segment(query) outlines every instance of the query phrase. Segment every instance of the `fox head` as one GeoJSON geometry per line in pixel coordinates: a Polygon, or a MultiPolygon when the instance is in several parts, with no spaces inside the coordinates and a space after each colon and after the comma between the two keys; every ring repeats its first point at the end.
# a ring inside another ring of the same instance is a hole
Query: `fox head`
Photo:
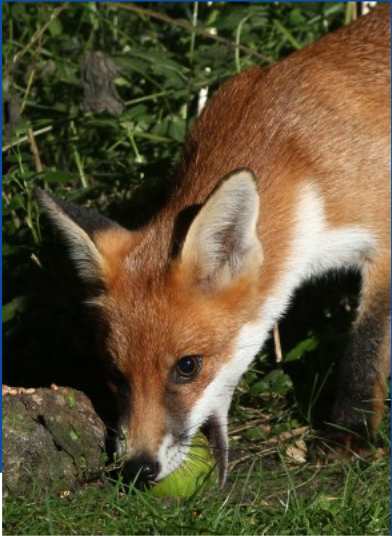
{"type": "Polygon", "coordinates": [[[98,284],[100,292],[89,304],[95,308],[98,319],[96,327],[99,351],[116,372],[109,380],[121,403],[118,428],[117,450],[125,462],[125,470],[132,475],[138,472],[148,481],[159,480],[177,468],[186,456],[192,437],[201,427],[207,435],[218,463],[221,484],[225,481],[227,469],[227,416],[234,389],[260,346],[255,335],[257,312],[257,289],[263,254],[257,231],[259,212],[259,198],[253,174],[242,168],[224,178],[202,204],[195,208],[193,218],[183,227],[181,240],[176,239],[175,229],[179,214],[164,209],[146,228],[132,232],[101,216],[63,201],[56,200],[42,190],[38,191],[38,199],[52,222],[66,241],[70,255],[81,278],[86,284],[98,284]]]}

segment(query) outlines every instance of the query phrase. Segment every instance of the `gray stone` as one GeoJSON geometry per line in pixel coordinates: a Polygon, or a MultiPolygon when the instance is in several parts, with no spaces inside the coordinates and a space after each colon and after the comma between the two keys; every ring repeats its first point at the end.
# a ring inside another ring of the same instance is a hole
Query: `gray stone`
{"type": "Polygon", "coordinates": [[[30,492],[39,492],[45,490],[56,492],[65,491],[100,475],[105,465],[105,427],[95,412],[89,399],[81,392],[68,388],[48,389],[44,388],[23,390],[10,388],[3,396],[3,490],[5,495],[23,495],[30,492]]]}

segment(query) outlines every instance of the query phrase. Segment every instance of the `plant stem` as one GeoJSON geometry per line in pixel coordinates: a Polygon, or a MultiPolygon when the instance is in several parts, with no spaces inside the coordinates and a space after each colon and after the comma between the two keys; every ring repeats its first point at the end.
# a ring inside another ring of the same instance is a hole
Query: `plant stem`
{"type": "MultiPolygon", "coordinates": [[[[78,169],[81,184],[84,189],[88,188],[88,182],[86,177],[81,159],[75,143],[72,143],[72,149],[76,165],[78,169]]],[[[77,137],[77,133],[74,121],[70,121],[70,128],[72,133],[77,137]]]]}

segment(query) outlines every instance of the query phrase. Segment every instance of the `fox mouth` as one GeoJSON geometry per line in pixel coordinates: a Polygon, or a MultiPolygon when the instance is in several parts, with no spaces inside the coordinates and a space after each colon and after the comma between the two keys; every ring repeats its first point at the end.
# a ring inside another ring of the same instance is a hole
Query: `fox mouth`
{"type": "Polygon", "coordinates": [[[217,464],[218,470],[219,484],[222,489],[225,484],[227,478],[228,466],[228,438],[225,424],[221,422],[218,415],[212,414],[201,428],[201,430],[207,438],[217,464]]]}

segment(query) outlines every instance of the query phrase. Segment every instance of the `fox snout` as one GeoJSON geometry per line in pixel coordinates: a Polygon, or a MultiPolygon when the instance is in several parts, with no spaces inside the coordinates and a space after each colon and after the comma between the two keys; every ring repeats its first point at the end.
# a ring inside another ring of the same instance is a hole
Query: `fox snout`
{"type": "Polygon", "coordinates": [[[139,447],[136,448],[130,436],[119,432],[116,444],[116,452],[115,456],[119,463],[119,471],[125,484],[133,484],[140,488],[143,488],[160,480],[165,477],[181,465],[188,452],[190,440],[183,441],[179,438],[175,438],[171,433],[164,434],[158,445],[143,434],[144,439],[143,446],[141,446],[139,435],[139,447]]]}
{"type": "Polygon", "coordinates": [[[115,445],[115,458],[121,463],[120,472],[123,482],[128,485],[132,484],[140,488],[143,488],[157,481],[159,476],[162,471],[162,467],[156,456],[146,449],[137,451],[129,450],[128,435],[124,427],[119,427],[115,445]]]}
{"type": "Polygon", "coordinates": [[[159,462],[153,459],[148,455],[140,455],[127,461],[122,468],[121,473],[125,484],[132,484],[142,488],[156,481],[161,470],[161,466],[159,462]]]}

